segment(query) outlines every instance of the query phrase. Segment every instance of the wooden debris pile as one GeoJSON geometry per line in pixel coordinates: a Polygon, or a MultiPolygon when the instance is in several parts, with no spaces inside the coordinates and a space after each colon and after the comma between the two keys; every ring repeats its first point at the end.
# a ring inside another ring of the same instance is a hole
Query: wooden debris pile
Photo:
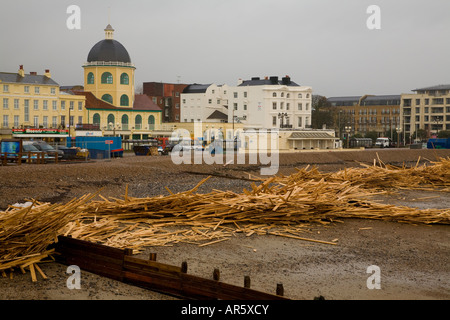
{"type": "Polygon", "coordinates": [[[422,210],[406,207],[381,204],[370,200],[371,195],[384,192],[379,190],[385,188],[438,188],[442,190],[450,187],[450,159],[442,159],[430,166],[417,166],[410,168],[376,165],[360,169],[347,169],[334,173],[322,173],[314,168],[302,169],[290,176],[271,177],[251,186],[250,190],[244,189],[242,193],[218,190],[205,194],[196,193],[199,187],[210,178],[204,179],[191,190],[175,194],[167,187],[168,195],[144,198],[135,198],[128,195],[128,186],[124,198],[106,198],[99,195],[100,200],[92,200],[96,195],[88,195],[65,204],[36,204],[28,208],[11,208],[5,212],[0,212],[0,270],[37,265],[36,262],[51,255],[47,248],[59,234],[119,248],[139,250],[148,246],[162,246],[182,242],[204,246],[227,240],[239,232],[248,236],[268,234],[335,245],[336,241],[324,241],[302,237],[310,223],[325,224],[345,218],[362,218],[425,224],[450,224],[450,210],[430,209],[422,210]]]}
{"type": "Polygon", "coordinates": [[[0,212],[0,271],[4,277],[6,275],[5,270],[13,270],[18,267],[23,273],[28,266],[34,281],[36,276],[36,269],[44,279],[45,275],[37,264],[45,259],[52,259],[51,255],[54,251],[47,249],[49,245],[55,242],[62,229],[71,221],[75,219],[81,213],[83,205],[92,199],[95,195],[85,195],[79,199],[75,199],[65,204],[60,204],[40,203],[36,201],[27,206],[19,207],[10,206],[5,212],[0,212]]]}

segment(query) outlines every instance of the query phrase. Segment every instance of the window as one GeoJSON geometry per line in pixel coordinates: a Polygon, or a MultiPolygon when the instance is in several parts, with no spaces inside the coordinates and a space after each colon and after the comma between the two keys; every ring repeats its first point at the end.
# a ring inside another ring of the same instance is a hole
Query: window
{"type": "Polygon", "coordinates": [[[120,101],[120,105],[123,106],[129,106],[129,100],[128,96],[124,94],[124,95],[121,96],[120,101]]]}
{"type": "Polygon", "coordinates": [[[48,110],[48,100],[44,100],[43,103],[43,110],[48,110]]]}
{"type": "Polygon", "coordinates": [[[9,92],[9,85],[4,84],[3,87],[3,91],[5,92],[9,92]]]}
{"type": "Polygon", "coordinates": [[[244,92],[244,98],[247,98],[248,97],[248,93],[246,92],[244,92]]]}
{"type": "Polygon", "coordinates": [[[70,110],[74,110],[74,101],[70,101],[69,106],[70,104],[70,110]]]}
{"type": "Polygon", "coordinates": [[[107,72],[106,72],[102,74],[101,81],[102,84],[113,84],[113,77],[111,73],[107,72]]]}
{"type": "Polygon", "coordinates": [[[141,115],[137,115],[135,118],[135,128],[137,129],[141,129],[142,127],[142,117],[141,115]]]}
{"type": "Polygon", "coordinates": [[[39,101],[38,100],[34,100],[33,102],[34,106],[34,110],[38,110],[39,106],[39,101]]]}
{"type": "Polygon", "coordinates": [[[276,110],[277,108],[277,102],[273,102],[273,110],[276,110]]]}
{"type": "Polygon", "coordinates": [[[99,114],[97,113],[93,115],[93,124],[95,124],[100,125],[100,121],[101,119],[99,114]]]}
{"type": "Polygon", "coordinates": [[[302,111],[302,103],[298,103],[298,111],[302,111]]]}
{"type": "Polygon", "coordinates": [[[155,128],[155,117],[152,115],[150,115],[148,119],[149,130],[154,130],[155,128]]]}
{"type": "Polygon", "coordinates": [[[55,100],[53,101],[52,102],[52,108],[55,112],[57,109],[57,101],[55,100]]]}
{"type": "Polygon", "coordinates": [[[310,99],[310,94],[309,93],[307,94],[306,95],[307,100],[309,97],[310,99]]]}
{"type": "Polygon", "coordinates": [[[300,92],[298,95],[298,98],[302,98],[302,94],[300,92]]]}
{"type": "Polygon", "coordinates": [[[19,99],[14,99],[14,109],[17,109],[15,110],[19,109],[19,99]]]}
{"type": "Polygon", "coordinates": [[[275,97],[277,97],[277,93],[275,92],[273,92],[272,96],[275,97]]]}
{"type": "Polygon", "coordinates": [[[35,94],[39,94],[40,92],[40,87],[35,87],[35,94]]]}
{"type": "Polygon", "coordinates": [[[238,105],[239,104],[235,103],[232,105],[234,106],[234,110],[238,110],[238,105]]]}
{"type": "Polygon", "coordinates": [[[245,112],[247,110],[247,106],[248,105],[244,104],[243,109],[245,112]]]}
{"type": "Polygon", "coordinates": [[[82,102],[80,102],[82,101],[78,102],[78,110],[81,111],[83,110],[82,102]]]}
{"type": "Polygon", "coordinates": [[[120,77],[120,84],[124,85],[128,85],[129,83],[129,78],[128,74],[124,73],[122,73],[120,77]]]}
{"type": "Polygon", "coordinates": [[[43,125],[46,129],[48,126],[48,116],[44,116],[43,119],[43,125]]]}
{"type": "Polygon", "coordinates": [[[113,130],[113,129],[115,125],[115,118],[113,114],[109,114],[107,118],[107,122],[108,130],[113,130]]]}
{"type": "Polygon", "coordinates": [[[52,92],[49,92],[53,95],[57,94],[56,93],[56,89],[55,88],[51,88],[50,91],[52,92]]]}
{"type": "Polygon", "coordinates": [[[284,102],[281,102],[280,105],[280,109],[283,110],[284,108],[284,102]]]}
{"type": "Polygon", "coordinates": [[[420,99],[416,99],[416,105],[420,105],[420,99]]]}
{"type": "Polygon", "coordinates": [[[302,117],[298,117],[298,127],[302,127],[302,117]]]}
{"type": "Polygon", "coordinates": [[[287,93],[286,98],[290,98],[290,93],[287,93]]]}
{"type": "Polygon", "coordinates": [[[111,104],[113,104],[113,99],[111,95],[109,94],[105,94],[102,96],[102,100],[111,104]]]}
{"type": "Polygon", "coordinates": [[[87,84],[94,84],[95,80],[94,75],[92,72],[90,72],[87,77],[87,84]]]}
{"type": "Polygon", "coordinates": [[[14,126],[15,128],[19,127],[19,124],[20,120],[19,122],[20,118],[19,115],[14,115],[14,126]]]}
{"type": "Polygon", "coordinates": [[[425,105],[429,105],[429,99],[427,99],[429,98],[425,99],[425,105]]]}
{"type": "Polygon", "coordinates": [[[284,97],[284,92],[282,92],[281,95],[281,97],[284,97]]]}
{"type": "Polygon", "coordinates": [[[129,120],[128,115],[124,114],[122,117],[121,122],[123,131],[124,130],[129,130],[128,123],[129,125],[129,120]]]}
{"type": "Polygon", "coordinates": [[[208,99],[208,104],[212,104],[212,99],[208,99]]]}
{"type": "Polygon", "coordinates": [[[27,122],[29,121],[29,101],[30,100],[26,99],[24,101],[24,121],[27,122]]]}
{"type": "Polygon", "coordinates": [[[178,103],[176,103],[175,108],[178,109],[180,108],[180,104],[178,103]]]}
{"type": "Polygon", "coordinates": [[[238,93],[236,92],[234,92],[234,98],[238,98],[238,93]]]}
{"type": "Polygon", "coordinates": [[[37,128],[39,127],[39,116],[34,116],[34,127],[37,128]]]}
{"type": "Polygon", "coordinates": [[[65,110],[65,101],[61,101],[61,110],[65,110]]]}
{"type": "Polygon", "coordinates": [[[309,103],[306,103],[305,110],[309,110],[309,103]]]}
{"type": "Polygon", "coordinates": [[[52,119],[52,127],[55,128],[57,127],[57,116],[53,116],[52,119]]]}
{"type": "Polygon", "coordinates": [[[3,109],[8,109],[9,99],[7,98],[3,98],[3,109]]]}
{"type": "Polygon", "coordinates": [[[278,117],[274,116],[272,118],[272,125],[275,126],[276,126],[277,122],[277,118],[278,117]]]}
{"type": "Polygon", "coordinates": [[[83,116],[79,116],[78,119],[78,124],[82,124],[83,122],[83,116]]]}
{"type": "Polygon", "coordinates": [[[29,93],[29,88],[31,87],[27,86],[24,86],[24,93],[29,93]]]}
{"type": "Polygon", "coordinates": [[[9,119],[8,115],[3,115],[3,127],[7,128],[9,125],[9,119]]]}
{"type": "Polygon", "coordinates": [[[286,103],[286,110],[289,110],[290,108],[290,103],[286,103]]]}

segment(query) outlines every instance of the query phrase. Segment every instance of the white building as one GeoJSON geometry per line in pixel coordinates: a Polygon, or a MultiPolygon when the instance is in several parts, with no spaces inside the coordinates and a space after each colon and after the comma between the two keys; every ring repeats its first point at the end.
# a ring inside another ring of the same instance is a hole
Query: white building
{"type": "Polygon", "coordinates": [[[301,86],[292,81],[287,75],[281,79],[277,77],[254,78],[244,81],[240,80],[237,86],[224,85],[220,86],[214,84],[206,85],[200,85],[196,84],[188,86],[181,95],[181,122],[191,122],[195,121],[241,123],[245,129],[277,129],[281,128],[298,129],[309,128],[311,123],[312,88],[307,86],[301,86]]]}

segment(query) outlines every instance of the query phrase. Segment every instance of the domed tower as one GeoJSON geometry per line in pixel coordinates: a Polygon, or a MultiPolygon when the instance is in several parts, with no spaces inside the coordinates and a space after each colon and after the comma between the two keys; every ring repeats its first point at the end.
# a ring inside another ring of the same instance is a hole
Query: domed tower
{"type": "Polygon", "coordinates": [[[134,101],[134,75],[135,67],[131,62],[130,56],[124,46],[119,42],[113,39],[114,30],[110,24],[104,29],[105,33],[105,39],[100,41],[93,46],[88,55],[87,62],[83,65],[84,71],[84,90],[91,92],[98,98],[118,107],[127,107],[132,108],[134,101]]]}

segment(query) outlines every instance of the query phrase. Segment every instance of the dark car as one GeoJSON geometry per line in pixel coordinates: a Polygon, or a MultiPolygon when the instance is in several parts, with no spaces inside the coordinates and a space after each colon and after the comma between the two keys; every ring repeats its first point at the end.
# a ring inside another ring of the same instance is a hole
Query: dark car
{"type": "Polygon", "coordinates": [[[64,152],[61,150],[57,150],[50,145],[44,141],[34,141],[33,144],[36,148],[42,151],[47,153],[49,156],[56,157],[56,153],[58,155],[58,159],[62,159],[64,156],[64,152]]]}

